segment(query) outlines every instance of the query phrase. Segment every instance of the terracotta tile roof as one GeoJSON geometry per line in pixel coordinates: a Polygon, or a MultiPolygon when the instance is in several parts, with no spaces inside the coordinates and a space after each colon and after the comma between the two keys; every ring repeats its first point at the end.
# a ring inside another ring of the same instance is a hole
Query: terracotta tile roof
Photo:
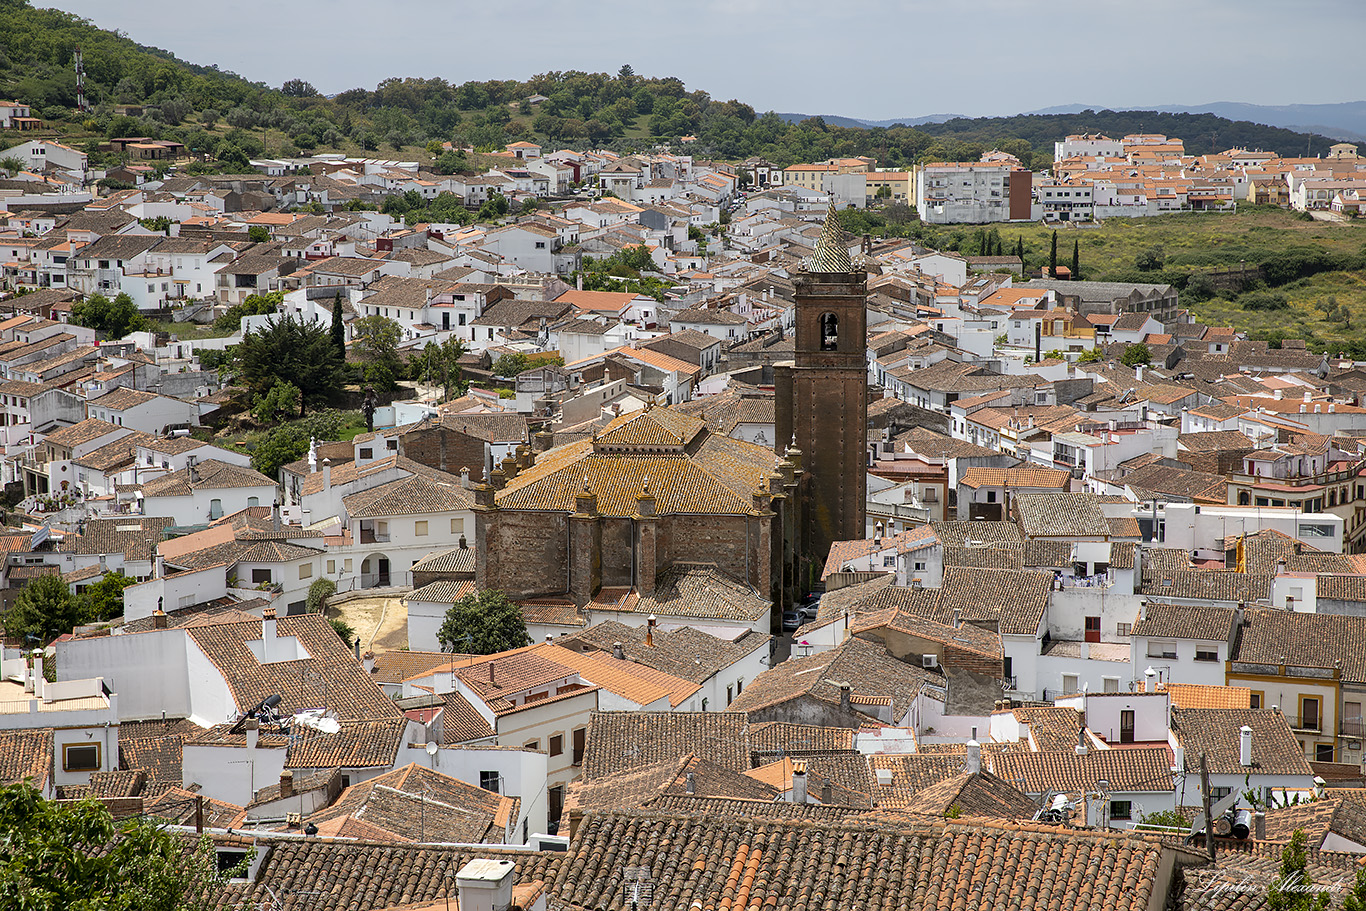
{"type": "Polygon", "coordinates": [[[462,656],[449,653],[401,650],[383,650],[374,653],[374,671],[370,674],[375,681],[383,683],[399,683],[409,678],[450,664],[462,656]]]}
{"type": "Polygon", "coordinates": [[[1178,742],[1185,750],[1187,771],[1198,770],[1200,753],[1208,754],[1210,774],[1246,775],[1250,771],[1255,774],[1312,776],[1312,771],[1283,714],[1273,709],[1209,709],[1172,707],[1170,727],[1178,742]],[[1240,728],[1245,725],[1252,728],[1253,766],[1251,770],[1240,764],[1240,728]]]}
{"type": "Polygon", "coordinates": [[[1037,467],[1001,468],[974,467],[970,467],[959,476],[959,484],[974,489],[985,487],[1030,488],[1051,488],[1065,491],[1070,482],[1070,473],[1062,470],[1037,467]]]}
{"type": "Polygon", "coordinates": [[[1071,749],[1077,745],[1082,716],[1075,709],[1065,706],[1019,707],[1013,710],[1017,721],[1028,725],[1028,740],[1035,750],[1059,751],[1071,749]]]}
{"type": "Polygon", "coordinates": [[[253,469],[212,459],[197,463],[193,468],[187,468],[166,474],[142,484],[143,497],[173,497],[188,496],[195,490],[274,486],[275,482],[253,469]]]}
{"type": "Polygon", "coordinates": [[[1313,614],[1270,609],[1252,609],[1245,612],[1236,653],[1233,657],[1234,662],[1270,665],[1285,663],[1301,667],[1333,668],[1340,665],[1343,681],[1366,682],[1366,617],[1326,614],[1313,614]]]}
{"type": "Polygon", "coordinates": [[[343,501],[347,514],[352,518],[389,517],[468,510],[473,506],[473,496],[456,481],[441,483],[418,475],[389,482],[370,489],[344,497],[343,501]]]}
{"type": "Polygon", "coordinates": [[[443,908],[456,871],[475,858],[506,860],[515,864],[513,877],[518,885],[536,881],[551,882],[567,855],[563,853],[516,851],[487,846],[467,846],[384,844],[369,840],[343,841],[321,838],[282,838],[275,843],[266,835],[257,841],[271,847],[253,881],[228,885],[217,903],[224,907],[254,907],[259,904],[285,911],[358,911],[424,902],[443,908]]]}
{"type": "Polygon", "coordinates": [[[413,564],[409,571],[413,572],[474,573],[475,550],[468,547],[457,547],[449,550],[436,552],[429,554],[413,564]]]}
{"type": "Polygon", "coordinates": [[[676,707],[700,689],[700,685],[602,652],[585,653],[547,643],[538,647],[538,652],[554,661],[577,670],[584,680],[641,706],[649,705],[661,699],[667,699],[671,707],[676,707]]]}
{"type": "Polygon", "coordinates": [[[91,519],[86,522],[83,535],[68,535],[63,541],[60,550],[81,555],[104,555],[122,552],[127,559],[140,560],[150,559],[158,544],[163,540],[165,529],[175,524],[171,518],[134,516],[114,519],[91,519]]]}
{"type": "Polygon", "coordinates": [[[293,769],[360,768],[393,768],[398,754],[407,722],[401,717],[396,720],[342,722],[337,733],[324,733],[305,728],[289,747],[285,767],[293,769]]]}
{"type": "Polygon", "coordinates": [[[838,728],[787,722],[765,722],[749,725],[749,740],[752,753],[758,756],[775,753],[794,755],[817,752],[823,753],[853,751],[855,747],[854,730],[846,728],[838,728]]]}
{"type": "Polygon", "coordinates": [[[746,735],[746,717],[743,713],[727,711],[684,713],[662,712],[595,712],[589,724],[582,768],[584,781],[592,781],[691,753],[707,757],[709,761],[736,772],[748,770],[750,761],[746,735]]]}
{"type": "Polygon", "coordinates": [[[1044,536],[1103,537],[1109,534],[1109,528],[1095,495],[1086,493],[1059,493],[1055,494],[1022,495],[1015,498],[1014,507],[1022,533],[1028,537],[1044,536]]]}
{"type": "Polygon", "coordinates": [[[696,818],[670,816],[593,814],[585,819],[576,836],[576,850],[561,864],[552,891],[572,907],[621,908],[624,880],[620,846],[630,844],[632,857],[651,869],[655,896],[666,896],[670,908],[709,907],[724,896],[723,907],[805,908],[809,911],[931,909],[1017,907],[1096,907],[1141,910],[1161,901],[1166,882],[1159,872],[1165,849],[1156,839],[1070,832],[1027,825],[994,825],[978,820],[878,824],[854,819],[825,822],[696,818]]]}
{"type": "Polygon", "coordinates": [[[1171,792],[1174,788],[1171,770],[1172,756],[1167,746],[1126,749],[1091,749],[1084,755],[1077,755],[1072,748],[1054,750],[1005,753],[991,759],[992,771],[1008,781],[1024,780],[1023,790],[1031,794],[1041,794],[1051,790],[1073,793],[1094,789],[1098,780],[1107,780],[1112,792],[1171,792]]]}
{"type": "Polygon", "coordinates": [[[281,711],[292,713],[324,704],[342,720],[398,720],[403,716],[356,660],[321,614],[304,614],[277,619],[277,637],[295,637],[309,657],[262,664],[246,643],[262,639],[262,620],[229,620],[186,626],[189,636],[224,678],[239,711],[245,711],[270,694],[282,695],[281,711]]]}
{"type": "Polygon", "coordinates": [[[904,808],[905,813],[943,818],[953,812],[966,816],[1013,820],[1031,820],[1037,809],[1035,802],[1016,786],[986,770],[973,773],[964,772],[926,787],[914,794],[904,808]]]}
{"type": "Polygon", "coordinates": [[[1015,523],[1007,522],[977,521],[942,521],[930,523],[938,539],[946,545],[950,544],[967,546],[986,543],[1020,543],[1024,540],[1019,527],[1015,523]]]}
{"type": "MultiPolygon", "coordinates": [[[[851,696],[889,696],[892,700],[891,711],[893,723],[905,715],[923,683],[942,685],[943,677],[893,658],[882,645],[851,637],[830,650],[804,658],[792,658],[769,669],[748,683],[730,706],[731,711],[751,714],[778,707],[803,697],[814,699],[839,709],[841,701],[840,683],[851,687],[851,696]]],[[[859,710],[851,704],[851,711],[859,710]]]]}
{"type": "Polygon", "coordinates": [[[1148,602],[1143,616],[1135,622],[1131,630],[1132,635],[1152,638],[1215,641],[1229,641],[1236,615],[1235,609],[1209,605],[1177,605],[1154,602],[1148,602]]]}
{"type": "Polygon", "coordinates": [[[414,602],[422,602],[438,604],[452,604],[477,591],[473,580],[437,580],[414,590],[401,598],[405,603],[414,602]]]}
{"type": "Polygon", "coordinates": [[[0,732],[0,782],[15,783],[29,778],[38,789],[44,789],[53,771],[53,730],[48,727],[0,732]]]}
{"type": "Polygon", "coordinates": [[[1171,683],[1166,685],[1165,690],[1169,695],[1172,707],[1189,708],[1244,709],[1251,708],[1251,690],[1245,687],[1171,683]]]}
{"type": "MultiPolygon", "coordinates": [[[[143,812],[147,815],[166,820],[178,825],[194,825],[196,820],[195,792],[177,787],[168,787],[144,803],[143,812]]],[[[203,797],[203,821],[207,827],[228,828],[238,824],[243,815],[243,808],[226,802],[203,797]]]]}
{"type": "Polygon", "coordinates": [[[509,830],[517,823],[520,799],[486,790],[412,763],[345,789],[333,804],[310,815],[307,820],[318,826],[320,836],[339,834],[348,820],[359,819],[388,835],[384,840],[435,843],[478,843],[499,844],[507,841],[509,830]]]}
{"type": "Polygon", "coordinates": [[[757,596],[750,587],[735,581],[714,566],[707,564],[676,563],[657,578],[655,593],[641,597],[635,610],[644,613],[703,619],[724,619],[753,623],[763,618],[770,610],[773,603],[757,596]]]}
{"type": "Polygon", "coordinates": [[[45,442],[62,447],[74,447],[98,438],[107,434],[119,432],[123,429],[111,423],[101,420],[88,418],[75,424],[46,435],[45,442]]]}
{"type": "Polygon", "coordinates": [[[997,569],[972,569],[961,567],[945,567],[940,590],[942,594],[936,619],[943,624],[943,617],[953,618],[956,610],[963,621],[997,621],[1001,635],[1033,635],[1037,633],[1048,603],[1054,577],[1052,573],[1027,570],[997,569]]]}
{"type": "Polygon", "coordinates": [[[773,801],[779,794],[778,789],[758,781],[747,775],[704,760],[693,754],[686,754],[680,757],[667,758],[635,769],[591,781],[581,780],[570,784],[564,806],[564,815],[595,811],[628,810],[651,806],[661,798],[670,795],[773,801]],[[690,776],[693,793],[688,794],[690,776]]]}
{"type": "Polygon", "coordinates": [[[458,691],[442,694],[444,709],[442,719],[444,743],[449,746],[490,739],[494,733],[488,720],[479,712],[458,691]]]}
{"type": "Polygon", "coordinates": [[[1151,597],[1234,602],[1246,602],[1264,601],[1270,598],[1272,576],[1268,574],[1254,574],[1223,570],[1207,571],[1188,570],[1182,571],[1163,571],[1156,568],[1150,578],[1145,565],[1142,593],[1151,597]]]}
{"type": "Polygon", "coordinates": [[[626,625],[615,621],[607,621],[585,629],[558,643],[570,647],[590,646],[610,653],[614,643],[621,642],[626,659],[695,683],[701,683],[758,649],[766,649],[772,637],[752,631],[732,641],[686,626],[666,631],[656,629],[651,638],[653,645],[645,645],[645,629],[626,625]]]}

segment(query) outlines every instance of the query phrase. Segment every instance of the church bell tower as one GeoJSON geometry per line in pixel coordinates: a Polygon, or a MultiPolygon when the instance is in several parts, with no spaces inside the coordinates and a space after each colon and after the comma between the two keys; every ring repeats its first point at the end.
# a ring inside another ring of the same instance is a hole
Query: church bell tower
{"type": "Polygon", "coordinates": [[[802,552],[809,566],[818,567],[824,562],[834,541],[864,538],[867,458],[866,272],[852,262],[833,202],[814,253],[795,277],[795,362],[776,366],[778,452],[794,439],[805,470],[802,552]]]}

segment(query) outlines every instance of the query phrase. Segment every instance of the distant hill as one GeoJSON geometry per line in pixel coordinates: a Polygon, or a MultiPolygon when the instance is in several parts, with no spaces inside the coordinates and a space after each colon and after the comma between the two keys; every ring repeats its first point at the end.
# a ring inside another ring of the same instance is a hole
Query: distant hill
{"type": "Polygon", "coordinates": [[[865,128],[869,125],[858,119],[826,114],[817,115],[794,113],[777,113],[776,116],[785,122],[792,124],[796,124],[806,120],[819,117],[828,125],[849,128],[865,128]]]}
{"type": "Polygon", "coordinates": [[[937,123],[965,116],[960,114],[937,114],[872,121],[835,115],[816,115],[793,113],[777,113],[778,117],[789,123],[797,123],[813,117],[820,117],[829,125],[851,128],[889,128],[897,125],[912,127],[928,123],[937,123]]]}
{"type": "MultiPolygon", "coordinates": [[[[1211,113],[1230,120],[1251,122],[1307,133],[1316,133],[1347,141],[1366,141],[1366,101],[1332,104],[1299,104],[1275,106],[1232,102],[1214,102],[1209,104],[1188,106],[1174,105],[1154,105],[1151,110],[1174,113],[1211,113]]],[[[1031,114],[1072,114],[1087,110],[1105,110],[1104,106],[1074,104],[1049,107],[1027,112],[1031,114]]]]}

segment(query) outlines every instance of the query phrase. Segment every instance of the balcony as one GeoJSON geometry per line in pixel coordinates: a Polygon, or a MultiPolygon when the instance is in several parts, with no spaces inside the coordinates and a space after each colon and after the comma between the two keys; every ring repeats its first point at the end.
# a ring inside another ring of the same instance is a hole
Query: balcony
{"type": "Polygon", "coordinates": [[[1365,731],[1366,733],[1366,726],[1361,718],[1349,718],[1340,722],[1339,729],[1340,734],[1347,737],[1362,738],[1365,731]]]}
{"type": "Polygon", "coordinates": [[[1323,714],[1310,714],[1300,715],[1283,713],[1292,730],[1318,733],[1323,731],[1323,714]]]}

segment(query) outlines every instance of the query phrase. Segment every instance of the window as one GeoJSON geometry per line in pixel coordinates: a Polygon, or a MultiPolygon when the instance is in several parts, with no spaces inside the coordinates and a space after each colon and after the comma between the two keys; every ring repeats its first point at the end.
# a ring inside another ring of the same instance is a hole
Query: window
{"type": "Polygon", "coordinates": [[[582,764],[586,743],[586,728],[578,728],[572,732],[573,764],[577,766],[582,764]]]}
{"type": "Polygon", "coordinates": [[[248,497],[247,504],[248,508],[252,508],[259,507],[259,497],[248,497]]]}
{"type": "Polygon", "coordinates": [[[1206,646],[1197,646],[1195,652],[1195,661],[1217,662],[1219,659],[1217,647],[1213,648],[1206,646]]]}
{"type": "Polygon", "coordinates": [[[268,568],[254,568],[251,572],[251,580],[253,584],[271,583],[271,570],[268,568]]]}
{"type": "Polygon", "coordinates": [[[372,447],[363,447],[359,449],[359,458],[368,460],[373,458],[373,451],[372,447]]]}
{"type": "Polygon", "coordinates": [[[313,568],[310,562],[299,565],[299,579],[307,579],[312,577],[313,573],[313,568]]]}
{"type": "Polygon", "coordinates": [[[820,318],[820,351],[833,351],[838,350],[838,317],[833,313],[825,313],[820,318]]]}
{"type": "Polygon", "coordinates": [[[1103,677],[1103,693],[1119,693],[1119,677],[1103,677]]]}
{"type": "Polygon", "coordinates": [[[485,790],[500,793],[499,788],[499,782],[501,775],[496,771],[484,770],[479,772],[480,780],[480,787],[485,790]]]}
{"type": "Polygon", "coordinates": [[[235,872],[245,867],[249,859],[249,852],[236,850],[217,850],[216,855],[216,863],[217,871],[220,875],[224,875],[235,872]]]}
{"type": "Polygon", "coordinates": [[[1173,659],[1177,657],[1176,642],[1151,640],[1148,642],[1147,657],[1169,658],[1173,659]]]}
{"type": "Polygon", "coordinates": [[[451,518],[451,534],[456,535],[463,534],[464,530],[464,518],[451,518]]]}
{"type": "Polygon", "coordinates": [[[1125,800],[1112,800],[1110,803],[1110,818],[1113,820],[1128,820],[1132,818],[1132,805],[1131,801],[1125,800]]]}
{"type": "Polygon", "coordinates": [[[1322,762],[1334,762],[1334,744],[1330,743],[1317,743],[1315,750],[1315,761],[1322,762]]]}
{"type": "Polygon", "coordinates": [[[728,685],[726,690],[727,698],[727,706],[730,706],[732,704],[734,696],[734,689],[733,685],[728,685]]]}
{"type": "Polygon", "coordinates": [[[1215,802],[1229,795],[1232,791],[1232,787],[1211,787],[1210,792],[1211,800],[1215,802]]]}
{"type": "Polygon", "coordinates": [[[428,521],[424,520],[414,522],[414,535],[420,537],[428,535],[428,521]]]}
{"type": "Polygon", "coordinates": [[[1070,694],[1078,692],[1078,675],[1074,674],[1064,674],[1062,677],[1062,690],[1064,694],[1070,694]]]}
{"type": "Polygon", "coordinates": [[[222,517],[223,513],[223,508],[221,499],[217,498],[213,498],[210,503],[209,517],[212,519],[217,519],[222,517]]]}
{"type": "Polygon", "coordinates": [[[1126,637],[1130,636],[1131,624],[1122,622],[1116,624],[1116,633],[1117,637],[1126,637]]]}
{"type": "Polygon", "coordinates": [[[1250,708],[1254,709],[1258,709],[1262,708],[1263,694],[1261,691],[1253,691],[1250,695],[1250,708]]]}
{"type": "Polygon", "coordinates": [[[336,563],[335,559],[328,559],[326,565],[326,571],[328,575],[332,575],[336,573],[336,563]]]}
{"type": "Polygon", "coordinates": [[[351,572],[353,563],[352,558],[345,558],[343,564],[343,572],[351,572]]]}
{"type": "Polygon", "coordinates": [[[1307,730],[1320,730],[1320,700],[1316,697],[1307,697],[1301,696],[1301,711],[1300,728],[1307,730]]]}
{"type": "Polygon", "coordinates": [[[395,440],[388,440],[386,443],[386,449],[389,451],[398,451],[398,442],[395,438],[395,440]]]}
{"type": "Polygon", "coordinates": [[[890,567],[895,565],[895,555],[886,555],[883,559],[883,563],[884,567],[890,567]]]}
{"type": "Polygon", "coordinates": [[[524,749],[534,751],[540,749],[540,743],[539,738],[535,740],[531,740],[524,744],[524,749]]]}
{"type": "Polygon", "coordinates": [[[558,756],[563,754],[563,735],[559,734],[551,735],[548,742],[549,748],[548,752],[550,756],[558,756]]]}
{"type": "Polygon", "coordinates": [[[63,744],[63,770],[67,772],[88,772],[99,771],[101,767],[101,745],[97,743],[87,744],[63,744]]]}

